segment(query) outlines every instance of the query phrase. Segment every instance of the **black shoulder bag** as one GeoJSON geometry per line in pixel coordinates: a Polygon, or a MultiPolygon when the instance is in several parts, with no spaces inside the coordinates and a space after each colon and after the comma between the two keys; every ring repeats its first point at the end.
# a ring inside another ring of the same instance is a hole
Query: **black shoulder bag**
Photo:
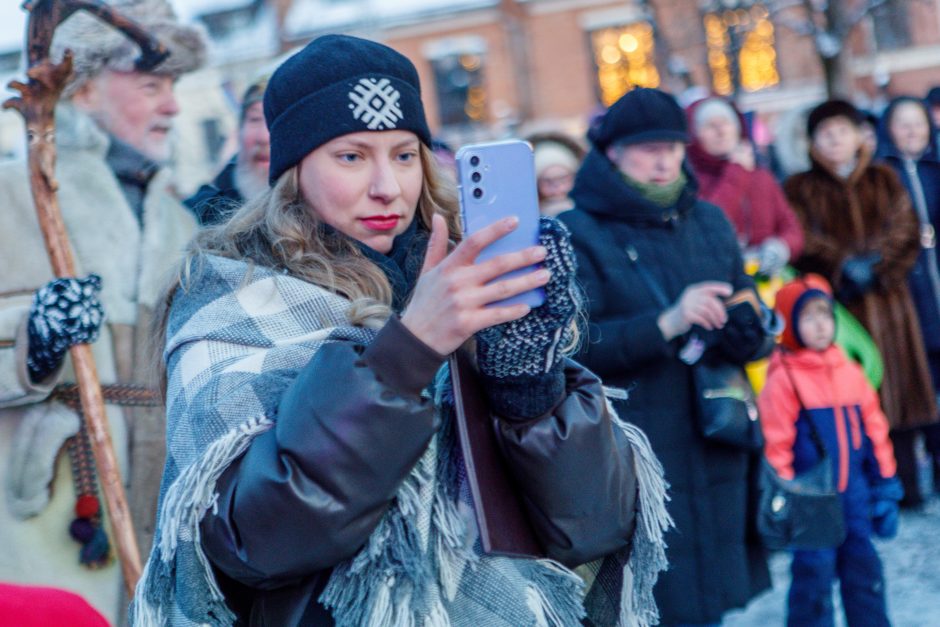
{"type": "Polygon", "coordinates": [[[814,420],[804,404],[791,374],[785,363],[780,360],[792,385],[800,406],[800,413],[810,427],[810,437],[820,460],[810,469],[789,480],[781,478],[766,459],[762,459],[761,482],[761,498],[758,511],[757,527],[764,544],[771,550],[795,549],[806,550],[816,550],[836,547],[844,541],[846,533],[841,497],[834,482],[832,464],[814,420]]]}
{"type": "MultiPolygon", "coordinates": [[[[750,451],[760,450],[764,446],[755,394],[743,367],[707,354],[697,360],[693,359],[690,365],[696,393],[696,416],[700,433],[704,438],[750,451]]],[[[649,271],[639,263],[639,254],[632,245],[627,245],[626,250],[628,258],[647,288],[662,307],[667,308],[671,306],[669,299],[649,271]]],[[[694,337],[689,344],[702,341],[694,337]]],[[[751,307],[745,302],[737,306],[751,307]]]]}

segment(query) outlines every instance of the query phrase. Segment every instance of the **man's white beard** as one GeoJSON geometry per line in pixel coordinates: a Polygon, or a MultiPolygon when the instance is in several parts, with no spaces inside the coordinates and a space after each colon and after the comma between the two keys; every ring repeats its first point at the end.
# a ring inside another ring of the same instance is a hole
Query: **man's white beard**
{"type": "Polygon", "coordinates": [[[250,162],[246,162],[240,154],[236,161],[236,167],[234,179],[235,187],[244,200],[247,201],[259,195],[268,189],[268,182],[265,177],[259,176],[257,172],[250,162]]]}

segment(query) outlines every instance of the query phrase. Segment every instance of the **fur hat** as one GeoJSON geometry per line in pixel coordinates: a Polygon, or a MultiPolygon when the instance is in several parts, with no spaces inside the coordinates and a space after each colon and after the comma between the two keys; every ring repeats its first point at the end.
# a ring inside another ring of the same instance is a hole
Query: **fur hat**
{"type": "MultiPolygon", "coordinates": [[[[55,33],[51,49],[52,59],[61,60],[66,49],[71,50],[73,57],[73,74],[64,95],[69,98],[83,85],[105,69],[124,72],[132,71],[139,52],[138,46],[122,33],[86,11],[79,11],[61,24],[55,33]]],[[[206,39],[202,28],[180,24],[168,0],[111,0],[108,4],[140,25],[170,50],[170,56],[151,72],[155,74],[177,76],[199,69],[206,61],[206,39]]]]}
{"type": "Polygon", "coordinates": [[[856,126],[860,126],[865,120],[865,116],[861,111],[848,101],[839,99],[832,99],[824,102],[815,107],[809,114],[807,121],[807,134],[811,139],[819,125],[825,120],[837,117],[843,117],[856,126]]]}
{"type": "Polygon", "coordinates": [[[415,133],[425,145],[431,146],[431,135],[424,113],[417,70],[407,57],[383,44],[347,35],[325,35],[314,40],[278,67],[269,80],[264,98],[264,113],[270,133],[271,151],[269,181],[272,186],[282,174],[319,146],[342,135],[364,131],[405,130],[415,133]]]}
{"type": "Polygon", "coordinates": [[[798,323],[799,317],[804,306],[811,300],[817,298],[823,298],[833,303],[832,288],[822,276],[811,273],[802,277],[797,278],[783,286],[778,292],[775,298],[775,309],[784,321],[786,325],[779,342],[786,348],[793,350],[806,348],[799,334],[798,323]]]}
{"type": "Polygon", "coordinates": [[[612,144],[623,145],[662,141],[675,141],[685,143],[689,141],[686,117],[683,111],[673,96],[659,89],[645,88],[636,88],[628,92],[610,107],[597,126],[589,132],[589,138],[599,151],[604,152],[612,144]]]}

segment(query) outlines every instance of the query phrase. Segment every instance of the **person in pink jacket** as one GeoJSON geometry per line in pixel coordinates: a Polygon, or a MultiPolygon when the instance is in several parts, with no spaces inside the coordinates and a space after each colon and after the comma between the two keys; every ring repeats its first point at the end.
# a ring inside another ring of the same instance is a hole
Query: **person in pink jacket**
{"type": "Polygon", "coordinates": [[[765,457],[780,476],[789,479],[816,466],[820,458],[811,436],[814,426],[832,463],[833,478],[841,495],[847,535],[841,546],[823,550],[794,550],[791,568],[792,578],[788,601],[788,626],[810,626],[833,625],[832,579],[839,578],[847,625],[889,627],[881,563],[870,536],[894,537],[898,523],[898,502],[904,494],[898,479],[887,419],[882,411],[877,394],[867,380],[860,366],[849,359],[833,341],[835,327],[831,286],[820,276],[811,274],[786,284],[778,293],[775,308],[787,324],[777,351],[771,357],[767,380],[758,401],[765,440],[765,457]]]}
{"type": "Polygon", "coordinates": [[[711,97],[693,103],[687,110],[692,141],[688,150],[688,158],[700,184],[699,197],[720,207],[734,226],[746,260],[753,259],[757,261],[760,273],[769,276],[777,275],[791,258],[799,257],[803,246],[803,235],[801,226],[771,172],[756,165],[754,151],[747,134],[744,118],[728,101],[718,97],[711,97]]]}

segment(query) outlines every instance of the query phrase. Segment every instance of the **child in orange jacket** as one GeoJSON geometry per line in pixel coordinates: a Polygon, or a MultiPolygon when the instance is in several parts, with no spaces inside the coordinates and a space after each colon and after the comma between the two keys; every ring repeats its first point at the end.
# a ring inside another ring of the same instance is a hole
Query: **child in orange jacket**
{"type": "Polygon", "coordinates": [[[857,364],[851,361],[833,341],[835,329],[832,292],[826,280],[817,275],[808,275],[784,286],[777,295],[776,309],[787,324],[780,346],[771,358],[766,384],[758,400],[767,459],[781,477],[790,478],[815,466],[819,458],[810,436],[812,419],[833,465],[833,475],[842,498],[847,534],[844,543],[831,549],[793,552],[791,587],[788,600],[788,626],[824,627],[833,625],[832,579],[839,577],[843,604],[848,625],[888,626],[881,562],[870,540],[872,532],[881,537],[894,537],[898,522],[898,502],[904,493],[895,475],[896,469],[887,420],[880,407],[878,396],[857,364]]]}

